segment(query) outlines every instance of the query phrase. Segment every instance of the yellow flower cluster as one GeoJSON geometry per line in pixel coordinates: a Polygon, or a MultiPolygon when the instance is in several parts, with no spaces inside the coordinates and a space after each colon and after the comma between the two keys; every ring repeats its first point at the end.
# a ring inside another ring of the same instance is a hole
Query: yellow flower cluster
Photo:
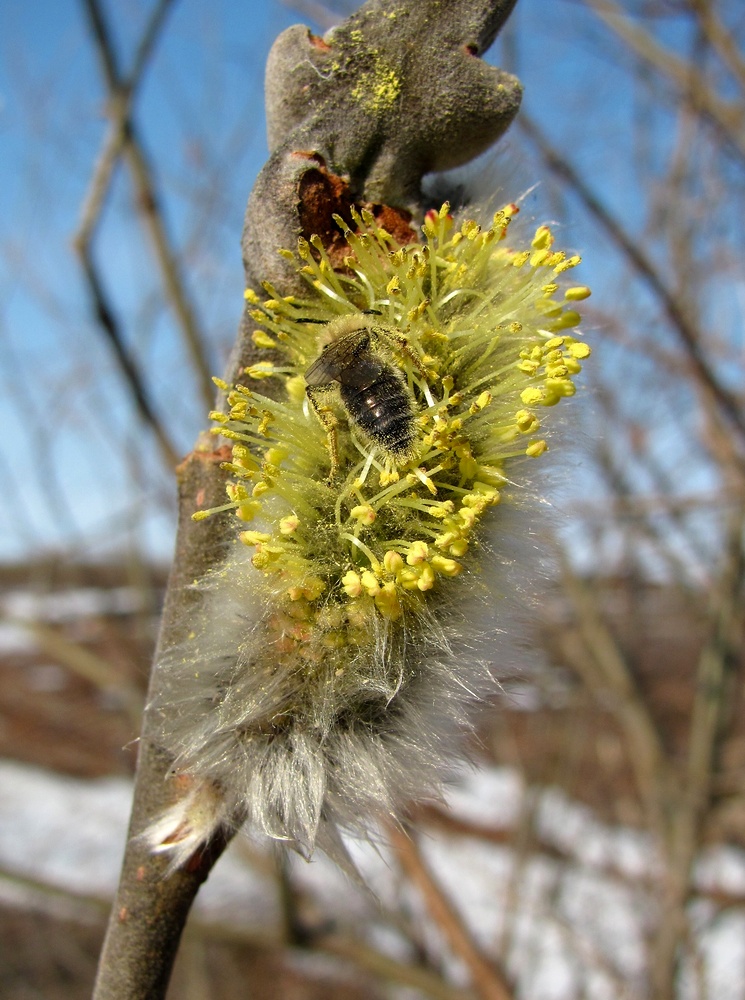
{"type": "Polygon", "coordinates": [[[227,413],[213,413],[214,432],[234,441],[225,508],[256,527],[240,532],[241,541],[254,549],[253,566],[264,574],[275,601],[305,606],[300,618],[312,619],[327,645],[332,636],[364,634],[365,620],[375,614],[394,622],[443,582],[467,570],[485,514],[499,502],[506,482],[505,464],[522,456],[539,457],[547,448],[538,411],[575,394],[574,380],[591,350],[572,333],[581,319],[574,306],[590,293],[583,285],[561,289],[557,278],[580,261],[554,249],[550,229],[539,227],[529,249],[515,250],[504,239],[517,207],[510,205],[496,213],[488,229],[469,221],[457,227],[446,205],[426,215],[422,242],[399,247],[367,212],[356,218],[356,233],[338,218],[350,249],[342,270],[335,270],[317,238],[300,242],[296,253],[285,251],[310,284],[308,297],[281,297],[268,285],[265,298],[246,292],[257,328],[253,336],[256,346],[278,351],[281,363],[259,362],[246,370],[247,385],[216,382],[227,394],[227,413]],[[374,433],[366,433],[335,390],[324,391],[323,413],[307,396],[304,375],[330,341],[329,324],[343,316],[357,316],[359,329],[371,331],[363,346],[350,349],[346,363],[353,368],[361,356],[400,381],[415,431],[415,446],[404,458],[389,453],[374,433]]]}

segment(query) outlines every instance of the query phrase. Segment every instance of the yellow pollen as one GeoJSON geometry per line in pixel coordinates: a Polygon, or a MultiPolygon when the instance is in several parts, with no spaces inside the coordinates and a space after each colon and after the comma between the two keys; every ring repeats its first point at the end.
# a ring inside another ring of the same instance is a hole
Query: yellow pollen
{"type": "Polygon", "coordinates": [[[408,552],[406,561],[411,567],[425,561],[428,557],[428,548],[427,543],[420,541],[414,541],[411,545],[408,552]]]}
{"type": "Polygon", "coordinates": [[[526,449],[526,455],[533,457],[538,457],[543,454],[548,450],[548,446],[546,440],[537,440],[530,443],[526,449]]]}
{"type": "Polygon", "coordinates": [[[403,569],[404,563],[402,556],[397,552],[393,550],[389,550],[384,554],[383,564],[385,569],[390,573],[397,574],[403,569]]]}
{"type": "Polygon", "coordinates": [[[368,595],[369,596],[374,597],[380,589],[380,583],[377,578],[370,570],[363,572],[360,578],[362,586],[368,595]]]}
{"type": "Polygon", "coordinates": [[[353,508],[350,513],[352,518],[356,519],[360,524],[369,525],[373,524],[377,516],[375,511],[370,505],[360,505],[353,508]]]}
{"type": "Polygon", "coordinates": [[[275,374],[275,366],[269,362],[259,362],[243,370],[249,377],[258,380],[270,377],[275,374]]]}
{"type": "Polygon", "coordinates": [[[431,558],[431,564],[435,571],[449,577],[453,577],[459,574],[462,570],[462,565],[455,560],[436,554],[431,558]]]}
{"type": "Polygon", "coordinates": [[[528,387],[521,392],[520,397],[521,401],[527,406],[535,405],[544,402],[544,391],[535,387],[528,387]]]}
{"type": "Polygon", "coordinates": [[[342,578],[342,585],[344,590],[348,596],[354,598],[359,597],[362,593],[362,583],[358,574],[353,571],[349,571],[342,578]]]}
{"type": "Polygon", "coordinates": [[[273,348],[277,346],[276,341],[265,331],[261,330],[257,330],[252,333],[252,340],[255,345],[262,348],[273,348]]]}
{"type": "Polygon", "coordinates": [[[541,226],[536,231],[531,244],[534,249],[539,250],[544,250],[550,248],[553,243],[553,236],[549,227],[545,226],[541,226]]]}
{"type": "Polygon", "coordinates": [[[270,534],[262,532],[248,530],[240,533],[240,539],[246,546],[254,546],[264,542],[268,542],[271,538],[270,534]]]}

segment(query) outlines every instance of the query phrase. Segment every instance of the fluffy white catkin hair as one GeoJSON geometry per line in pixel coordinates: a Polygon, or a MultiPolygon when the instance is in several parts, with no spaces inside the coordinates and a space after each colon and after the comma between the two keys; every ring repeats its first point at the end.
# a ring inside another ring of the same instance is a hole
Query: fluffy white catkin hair
{"type": "Polygon", "coordinates": [[[186,640],[169,651],[158,667],[157,737],[172,755],[183,796],[145,832],[154,850],[170,852],[173,868],[181,864],[223,824],[243,822],[310,855],[317,844],[339,857],[343,852],[340,830],[369,836],[378,817],[396,817],[408,803],[438,795],[442,773],[458,757],[457,736],[468,725],[469,707],[489,680],[481,658],[470,646],[469,610],[486,596],[483,571],[492,554],[484,539],[500,530],[500,502],[509,497],[513,470],[547,451],[540,414],[575,391],[573,379],[590,349],[576,337],[576,302],[590,293],[583,285],[560,289],[560,276],[579,261],[552,249],[553,235],[542,226],[524,251],[507,246],[505,238],[515,205],[497,212],[489,229],[468,221],[457,228],[446,205],[426,217],[423,242],[400,247],[366,213],[357,218],[358,232],[344,231],[350,250],[345,273],[334,272],[319,241],[300,242],[296,259],[312,290],[306,299],[247,293],[257,325],[253,340],[282,354],[282,363],[259,363],[246,371],[247,384],[227,387],[227,412],[212,414],[218,433],[233,441],[227,508],[236,512],[236,540],[220,568],[194,584],[200,599],[186,640]],[[283,391],[270,397],[261,392],[261,380],[278,378],[283,391]]]}

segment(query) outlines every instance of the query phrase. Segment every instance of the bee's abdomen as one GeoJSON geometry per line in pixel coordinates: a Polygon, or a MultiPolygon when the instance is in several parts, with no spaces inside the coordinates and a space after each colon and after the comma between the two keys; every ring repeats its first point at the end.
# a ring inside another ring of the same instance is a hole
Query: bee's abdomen
{"type": "Polygon", "coordinates": [[[415,421],[410,398],[403,382],[396,372],[384,365],[380,365],[373,380],[365,384],[350,385],[342,383],[340,389],[342,400],[353,422],[381,446],[396,456],[402,456],[410,450],[415,438],[415,421]]]}

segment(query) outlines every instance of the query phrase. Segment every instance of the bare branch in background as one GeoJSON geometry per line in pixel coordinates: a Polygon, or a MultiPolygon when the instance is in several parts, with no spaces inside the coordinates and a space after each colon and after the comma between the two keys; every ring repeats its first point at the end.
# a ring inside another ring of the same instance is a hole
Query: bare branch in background
{"type": "MultiPolygon", "coordinates": [[[[91,242],[96,214],[100,212],[115,160],[121,152],[127,162],[134,185],[136,202],[151,238],[167,297],[177,318],[200,389],[205,407],[210,407],[214,397],[211,367],[203,333],[200,328],[184,282],[179,261],[167,235],[155,179],[131,113],[132,101],[171,1],[163,0],[156,6],[138,49],[133,70],[129,78],[124,78],[117,65],[113,43],[97,0],[83,0],[101,63],[108,93],[108,113],[112,120],[111,130],[105,140],[84,209],[80,232],[75,240],[76,248],[88,263],[91,258],[91,242]]],[[[97,301],[101,302],[101,289],[98,281],[97,301]]],[[[126,375],[131,385],[131,363],[126,375]]],[[[87,264],[88,274],[93,265],[87,264]]]]}
{"type": "Polygon", "coordinates": [[[700,25],[710,44],[717,52],[723,62],[737,81],[741,89],[745,92],[745,59],[734,38],[726,26],[721,21],[713,4],[708,0],[691,0],[691,5],[700,25]]]}
{"type": "Polygon", "coordinates": [[[608,703],[627,736],[627,746],[640,793],[648,814],[650,826],[661,839],[666,835],[666,813],[663,793],[673,778],[660,733],[633,675],[631,668],[602,617],[591,590],[566,566],[563,584],[576,612],[577,629],[566,628],[561,632],[560,641],[566,661],[580,676],[601,703],[608,703]]]}
{"type": "MultiPolygon", "coordinates": [[[[702,388],[706,390],[722,414],[737,431],[742,444],[745,448],[745,416],[740,400],[722,385],[707,359],[706,339],[690,320],[650,259],[640,245],[612,214],[568,160],[552,147],[537,124],[523,112],[519,120],[520,126],[536,145],[550,170],[563,180],[580,199],[584,206],[599,223],[658,298],[689,359],[693,371],[702,388]]],[[[740,462],[745,461],[741,454],[740,462]]]]}
{"type": "MultiPolygon", "coordinates": [[[[698,68],[680,58],[660,45],[643,29],[629,19],[618,5],[610,0],[585,0],[588,4],[603,21],[635,52],[646,62],[663,74],[689,101],[696,110],[710,120],[726,139],[740,159],[745,158],[745,119],[742,102],[729,102],[723,99],[714,91],[698,68]]],[[[709,22],[709,29],[720,42],[722,37],[721,26],[712,18],[709,22]]],[[[732,46],[727,46],[727,54],[729,58],[732,46]]]]}
{"type": "Polygon", "coordinates": [[[407,877],[417,888],[423,897],[430,915],[456,954],[464,963],[468,969],[473,986],[481,1000],[514,1000],[515,994],[503,970],[481,953],[462,919],[437,883],[425,864],[415,843],[404,831],[391,826],[389,836],[396,850],[398,860],[407,877]]]}
{"type": "Polygon", "coordinates": [[[177,451],[155,411],[140,371],[125,343],[120,326],[113,313],[111,304],[104,289],[101,275],[87,249],[83,254],[81,261],[93,302],[96,317],[100,328],[105,334],[117,358],[125,383],[129,387],[137,410],[143,420],[152,430],[164,459],[170,468],[175,468],[179,460],[177,451]]]}
{"type": "Polygon", "coordinates": [[[93,0],[86,6],[111,88],[109,103],[112,121],[102,146],[82,209],[79,228],[73,239],[73,245],[79,257],[92,299],[99,326],[109,341],[141,418],[153,431],[166,464],[174,469],[179,459],[177,451],[155,410],[140,370],[126,343],[94,256],[93,241],[109,191],[114,170],[126,143],[130,108],[170,5],[171,0],[162,0],[153,12],[138,49],[133,71],[126,83],[117,83],[119,76],[100,12],[93,0]]]}
{"type": "MultiPolygon", "coordinates": [[[[126,138],[126,127],[133,102],[141,83],[149,61],[173,0],[159,0],[147,24],[137,49],[131,73],[109,96],[110,128],[103,141],[83,205],[79,227],[72,242],[80,254],[87,255],[109,191],[114,169],[123,149],[126,138]]],[[[108,44],[102,15],[94,3],[89,3],[87,7],[100,54],[105,61],[107,79],[116,80],[119,74],[113,60],[113,53],[108,44]]]]}
{"type": "Polygon", "coordinates": [[[303,17],[316,23],[325,31],[329,30],[342,19],[343,14],[336,14],[331,7],[316,0],[282,0],[283,4],[303,17]]]}
{"type": "Polygon", "coordinates": [[[687,760],[682,775],[682,781],[669,811],[669,830],[667,838],[667,870],[664,880],[660,919],[652,949],[651,983],[656,997],[672,1000],[676,994],[677,965],[676,953],[681,941],[688,933],[688,906],[693,895],[694,866],[700,850],[706,818],[711,809],[715,772],[719,765],[726,725],[730,718],[738,665],[741,661],[745,639],[745,553],[743,549],[745,522],[742,511],[738,511],[730,519],[727,548],[720,577],[711,594],[711,633],[700,655],[696,671],[694,701],[691,713],[687,760]]]}

